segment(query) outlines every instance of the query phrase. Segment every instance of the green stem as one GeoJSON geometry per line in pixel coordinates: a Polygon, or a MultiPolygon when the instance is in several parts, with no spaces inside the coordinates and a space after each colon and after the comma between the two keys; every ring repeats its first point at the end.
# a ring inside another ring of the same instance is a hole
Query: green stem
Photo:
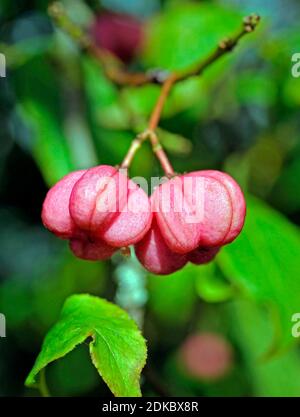
{"type": "Polygon", "coordinates": [[[38,386],[40,393],[42,397],[51,397],[47,384],[46,379],[45,369],[42,369],[40,373],[39,385],[38,386]]]}

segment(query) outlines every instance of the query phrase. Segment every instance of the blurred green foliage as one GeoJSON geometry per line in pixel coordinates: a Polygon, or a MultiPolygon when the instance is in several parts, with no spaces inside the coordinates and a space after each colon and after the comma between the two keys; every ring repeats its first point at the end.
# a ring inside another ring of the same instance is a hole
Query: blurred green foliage
{"type": "MultiPolygon", "coordinates": [[[[203,267],[190,266],[168,277],[147,276],[135,260],[117,256],[109,263],[91,263],[78,260],[71,255],[65,242],[59,241],[42,228],[39,211],[48,188],[70,170],[92,166],[98,163],[119,164],[135,134],[143,129],[159,92],[159,87],[154,85],[118,88],[107,79],[98,63],[82,52],[67,36],[53,26],[47,14],[47,1],[0,1],[0,52],[5,53],[8,65],[7,78],[0,78],[0,229],[0,311],[7,317],[7,339],[0,339],[0,395],[40,395],[23,384],[49,328],[56,322],[65,299],[75,293],[90,293],[119,303],[143,324],[149,352],[148,363],[152,371],[170,395],[213,396],[217,395],[256,396],[300,396],[300,355],[297,339],[292,337],[292,314],[300,312],[300,195],[298,181],[300,177],[300,79],[291,77],[291,56],[300,50],[300,4],[295,0],[229,0],[185,1],[181,0],[99,1],[72,0],[63,2],[75,22],[87,28],[94,13],[102,12],[102,7],[140,17],[144,22],[146,37],[143,48],[131,68],[145,70],[155,67],[166,69],[183,69],[206,56],[222,37],[230,35],[238,29],[243,15],[253,11],[262,15],[262,23],[257,31],[243,40],[235,51],[207,70],[204,75],[179,83],[168,98],[159,133],[177,172],[208,168],[226,170],[240,182],[248,197],[248,214],[245,229],[237,241],[222,250],[213,264],[203,267]],[[187,375],[178,353],[185,338],[191,333],[209,331],[221,334],[233,345],[234,365],[230,374],[218,381],[206,382],[187,375]],[[144,296],[138,305],[135,291],[144,296]],[[126,297],[121,292],[126,287],[126,297]]],[[[53,395],[111,395],[88,360],[86,344],[47,368],[48,386],[53,395]]],[[[131,169],[131,176],[141,175],[147,178],[162,174],[146,143],[135,159],[131,169]]],[[[143,395],[157,394],[146,373],[142,380],[143,395]]]]}

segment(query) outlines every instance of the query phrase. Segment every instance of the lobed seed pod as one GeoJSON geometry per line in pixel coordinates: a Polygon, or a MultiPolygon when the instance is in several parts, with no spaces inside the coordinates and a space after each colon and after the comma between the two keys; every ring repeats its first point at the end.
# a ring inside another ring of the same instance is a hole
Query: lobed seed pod
{"type": "Polygon", "coordinates": [[[147,232],[151,226],[152,216],[148,197],[142,189],[115,168],[110,166],[103,165],[86,170],[74,172],[66,176],[50,189],[43,204],[42,221],[47,228],[59,237],[65,239],[70,239],[70,247],[74,254],[80,258],[92,260],[101,260],[109,258],[118,248],[137,243],[147,232]]]}
{"type": "Polygon", "coordinates": [[[153,205],[158,225],[168,247],[176,253],[185,254],[201,247],[218,247],[230,242],[239,234],[244,224],[245,212],[245,201],[242,193],[237,183],[226,174],[216,171],[198,171],[174,178],[156,189],[153,195],[153,205]]]}
{"type": "Polygon", "coordinates": [[[219,247],[211,248],[207,248],[199,247],[193,251],[188,254],[188,260],[192,263],[198,265],[200,265],[208,263],[213,260],[219,251],[220,249],[219,247]]]}
{"type": "Polygon", "coordinates": [[[138,259],[147,270],[155,274],[162,275],[170,274],[182,268],[187,263],[187,259],[186,255],[182,255],[172,252],[166,244],[158,226],[156,220],[154,220],[150,230],[142,240],[135,245],[135,252],[138,259]]]}
{"type": "Polygon", "coordinates": [[[67,175],[54,185],[48,192],[44,201],[41,215],[44,226],[53,233],[59,237],[65,239],[69,239],[80,233],[80,232],[72,218],[69,211],[69,204],[70,198],[73,188],[76,183],[83,175],[87,171],[81,170],[70,173],[67,175]]]}
{"type": "Polygon", "coordinates": [[[207,263],[213,260],[222,246],[234,240],[240,232],[244,223],[246,207],[243,194],[237,183],[227,174],[217,171],[199,171],[176,177],[161,185],[155,190],[151,198],[151,205],[153,213],[153,222],[150,230],[144,238],[135,245],[135,249],[137,257],[146,269],[155,274],[169,274],[182,268],[188,261],[198,265],[207,263]]]}

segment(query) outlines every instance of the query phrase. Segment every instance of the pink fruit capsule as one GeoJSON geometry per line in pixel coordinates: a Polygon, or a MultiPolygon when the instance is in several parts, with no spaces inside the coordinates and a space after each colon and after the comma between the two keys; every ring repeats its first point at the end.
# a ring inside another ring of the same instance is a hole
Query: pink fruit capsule
{"type": "Polygon", "coordinates": [[[199,247],[193,251],[188,254],[188,260],[193,263],[197,265],[200,265],[208,263],[213,260],[219,251],[220,249],[219,247],[211,248],[207,248],[199,247]]]}
{"type": "Polygon", "coordinates": [[[72,219],[69,212],[69,202],[71,193],[75,184],[83,175],[86,171],[82,170],[80,171],[76,171],[69,174],[64,177],[49,190],[43,204],[42,215],[41,215],[44,226],[59,237],[64,239],[68,239],[79,233],[79,231],[76,225],[72,219]]]}
{"type": "Polygon", "coordinates": [[[216,171],[198,171],[175,178],[163,184],[155,190],[152,199],[153,203],[152,207],[156,214],[157,222],[163,237],[168,247],[173,251],[181,254],[185,254],[194,250],[200,246],[207,247],[216,247],[232,241],[241,231],[245,216],[245,203],[243,195],[237,183],[226,174],[216,171]]]}
{"type": "MultiPolygon", "coordinates": [[[[232,214],[231,225],[229,231],[224,240],[223,244],[229,243],[235,239],[242,229],[244,224],[246,213],[246,205],[244,196],[242,191],[240,187],[234,179],[229,175],[223,172],[218,171],[214,170],[207,170],[205,171],[200,171],[201,175],[211,177],[216,179],[223,183],[224,186],[226,187],[231,199],[232,209],[232,214]]],[[[198,174],[197,173],[191,173],[191,175],[198,174]]]]}
{"type": "Polygon", "coordinates": [[[94,261],[97,260],[105,260],[110,258],[114,254],[117,249],[110,246],[103,242],[99,240],[91,241],[87,238],[73,239],[70,240],[70,248],[76,257],[81,258],[81,259],[94,261]]]}
{"type": "Polygon", "coordinates": [[[136,184],[114,167],[103,165],[91,169],[73,172],[66,176],[50,189],[43,204],[42,219],[45,226],[59,237],[70,240],[70,248],[77,257],[89,260],[101,260],[109,258],[119,248],[134,244],[144,236],[150,228],[152,220],[152,214],[149,199],[145,192],[136,184]]]}
{"type": "Polygon", "coordinates": [[[101,240],[111,246],[118,247],[127,246],[135,243],[145,235],[151,226],[152,216],[149,199],[145,192],[139,187],[116,169],[112,167],[103,165],[88,170],[75,185],[71,194],[69,207],[71,216],[75,224],[81,229],[86,231],[89,235],[101,240]]]}
{"type": "Polygon", "coordinates": [[[143,266],[149,271],[155,274],[162,275],[170,274],[182,268],[186,264],[187,260],[186,256],[175,253],[170,250],[166,244],[163,238],[159,228],[155,220],[154,220],[150,230],[142,240],[135,245],[135,252],[137,257],[143,266]]]}

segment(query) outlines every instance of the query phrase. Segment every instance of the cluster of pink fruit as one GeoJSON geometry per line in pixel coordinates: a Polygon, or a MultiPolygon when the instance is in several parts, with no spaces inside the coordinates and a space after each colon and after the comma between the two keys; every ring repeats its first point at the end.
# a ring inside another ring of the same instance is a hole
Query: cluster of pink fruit
{"type": "Polygon", "coordinates": [[[77,257],[88,260],[104,260],[110,258],[118,249],[134,245],[136,256],[145,268],[155,274],[169,274],[181,268],[188,262],[199,264],[206,263],[213,259],[221,247],[235,239],[243,227],[246,208],[243,194],[237,183],[227,174],[217,171],[199,171],[177,176],[157,186],[149,200],[146,192],[115,167],[104,165],[70,173],[49,190],[43,206],[42,219],[45,226],[60,238],[69,239],[71,249],[77,257]],[[185,188],[185,183],[190,185],[185,188]]]}

